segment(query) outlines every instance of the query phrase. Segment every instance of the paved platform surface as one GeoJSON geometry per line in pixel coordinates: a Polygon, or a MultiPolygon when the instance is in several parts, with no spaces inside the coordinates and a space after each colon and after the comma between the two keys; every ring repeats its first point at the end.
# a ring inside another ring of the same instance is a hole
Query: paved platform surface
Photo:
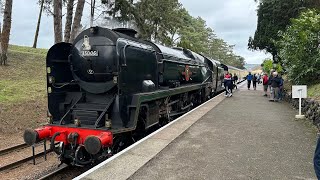
{"type": "Polygon", "coordinates": [[[215,179],[219,180],[224,179],[316,179],[314,173],[312,161],[316,139],[316,134],[314,129],[304,121],[300,120],[295,120],[294,117],[297,111],[292,109],[288,104],[284,103],[269,102],[267,98],[262,96],[262,91],[247,90],[244,85],[232,98],[227,98],[206,114],[167,146],[153,158],[135,172],[129,179],[135,180],[166,179],[190,179],[194,180],[203,179],[215,179]]]}

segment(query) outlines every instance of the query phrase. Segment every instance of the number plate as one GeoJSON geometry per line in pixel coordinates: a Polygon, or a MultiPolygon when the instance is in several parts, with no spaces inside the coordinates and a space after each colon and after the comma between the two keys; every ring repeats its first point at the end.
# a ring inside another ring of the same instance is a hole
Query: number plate
{"type": "Polygon", "coordinates": [[[90,50],[88,51],[83,51],[81,52],[82,56],[93,57],[97,57],[98,55],[98,51],[96,50],[90,50]]]}

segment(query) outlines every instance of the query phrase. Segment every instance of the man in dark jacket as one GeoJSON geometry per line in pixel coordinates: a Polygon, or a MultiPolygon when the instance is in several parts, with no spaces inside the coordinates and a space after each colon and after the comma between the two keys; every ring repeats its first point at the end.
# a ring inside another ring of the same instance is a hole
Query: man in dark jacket
{"type": "Polygon", "coordinates": [[[250,90],[251,82],[253,78],[253,76],[250,71],[249,73],[246,77],[247,81],[248,90],[250,90]]]}
{"type": "Polygon", "coordinates": [[[258,81],[257,74],[254,74],[253,76],[252,83],[253,81],[253,86],[254,90],[256,90],[257,82],[258,81]]]}
{"type": "Polygon", "coordinates": [[[270,101],[278,101],[279,99],[279,92],[281,81],[280,77],[279,77],[277,72],[273,72],[273,73],[271,77],[272,78],[269,78],[268,82],[271,87],[271,92],[270,101]]]}
{"type": "Polygon", "coordinates": [[[238,76],[235,74],[234,73],[233,80],[233,84],[234,82],[233,88],[236,88],[237,89],[238,76]]]}

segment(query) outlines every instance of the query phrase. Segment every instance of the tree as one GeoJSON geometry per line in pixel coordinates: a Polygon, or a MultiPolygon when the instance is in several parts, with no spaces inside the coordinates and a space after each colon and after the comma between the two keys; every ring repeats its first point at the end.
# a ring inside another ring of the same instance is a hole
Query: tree
{"type": "Polygon", "coordinates": [[[180,18],[178,16],[181,6],[178,0],[164,0],[160,3],[156,0],[142,0],[134,4],[134,10],[131,11],[132,13],[133,20],[140,34],[141,38],[147,39],[149,40],[153,40],[159,43],[165,44],[167,45],[172,44],[171,39],[173,35],[176,31],[177,24],[180,18]]]}
{"type": "Polygon", "coordinates": [[[84,4],[85,4],[85,0],[78,0],[78,1],[75,13],[73,22],[72,27],[70,39],[70,42],[73,42],[75,38],[79,31],[80,27],[81,20],[83,12],[84,4]]]}
{"type": "Polygon", "coordinates": [[[65,25],[64,36],[64,40],[65,42],[69,42],[70,41],[71,31],[72,22],[73,12],[73,6],[74,0],[68,0],[67,7],[67,13],[65,25]]]}
{"type": "Polygon", "coordinates": [[[263,65],[261,65],[264,72],[269,73],[270,73],[272,69],[276,70],[278,72],[283,72],[282,66],[278,63],[278,65],[277,63],[275,67],[274,68],[274,64],[272,59],[265,59],[262,64],[263,65]]]}
{"type": "Polygon", "coordinates": [[[1,56],[0,65],[6,65],[7,63],[7,53],[9,42],[10,33],[11,29],[12,11],[12,0],[6,0],[5,5],[3,20],[3,26],[1,36],[1,56]]]}
{"type": "Polygon", "coordinates": [[[181,28],[179,32],[180,37],[180,41],[178,45],[179,46],[185,48],[190,49],[196,52],[204,54],[208,54],[209,52],[209,47],[208,45],[210,41],[210,36],[213,35],[213,31],[211,28],[207,28],[206,22],[200,17],[195,18],[189,15],[189,17],[186,17],[184,24],[185,24],[184,28],[181,28]]]}
{"type": "Polygon", "coordinates": [[[182,27],[182,20],[181,16],[185,16],[184,15],[186,11],[177,0],[164,0],[160,3],[156,0],[143,0],[135,2],[131,0],[118,0],[113,4],[111,4],[111,8],[107,10],[112,19],[115,19],[121,22],[131,21],[136,27],[139,33],[140,38],[151,40],[155,41],[155,42],[167,45],[173,45],[175,37],[178,31],[178,29],[182,27]]]}
{"type": "Polygon", "coordinates": [[[319,46],[320,42],[319,38],[320,34],[320,13],[316,10],[308,10],[302,13],[298,18],[292,19],[292,23],[286,30],[279,33],[279,41],[276,42],[277,47],[279,50],[279,56],[283,59],[283,63],[288,73],[288,76],[293,83],[302,84],[302,83],[309,84],[318,81],[318,77],[320,76],[320,51],[319,46]]]}
{"type": "Polygon", "coordinates": [[[39,33],[41,18],[44,4],[44,0],[41,0],[40,11],[39,13],[37,25],[35,35],[33,46],[33,48],[36,48],[37,46],[37,42],[39,33]]]}
{"type": "Polygon", "coordinates": [[[306,5],[305,1],[297,0],[260,0],[257,12],[258,18],[258,22],[256,31],[253,38],[251,36],[249,39],[248,48],[254,50],[264,50],[270,53],[274,56],[277,55],[278,50],[275,46],[274,41],[278,41],[278,31],[283,30],[290,24],[290,19],[298,16],[301,11],[306,5]]]}
{"type": "Polygon", "coordinates": [[[320,7],[320,1],[318,0],[306,0],[306,6],[310,8],[315,8],[319,9],[320,7]]]}
{"type": "Polygon", "coordinates": [[[54,29],[54,42],[57,43],[61,42],[63,41],[62,36],[62,0],[53,0],[53,13],[54,29]]]}

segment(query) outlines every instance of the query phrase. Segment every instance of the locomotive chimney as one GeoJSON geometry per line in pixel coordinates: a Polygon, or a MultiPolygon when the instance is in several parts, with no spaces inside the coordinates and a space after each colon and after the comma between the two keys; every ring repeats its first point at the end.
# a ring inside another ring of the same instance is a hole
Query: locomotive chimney
{"type": "Polygon", "coordinates": [[[135,36],[137,33],[137,31],[133,29],[127,28],[116,28],[112,30],[129,36],[135,38],[135,36]]]}

